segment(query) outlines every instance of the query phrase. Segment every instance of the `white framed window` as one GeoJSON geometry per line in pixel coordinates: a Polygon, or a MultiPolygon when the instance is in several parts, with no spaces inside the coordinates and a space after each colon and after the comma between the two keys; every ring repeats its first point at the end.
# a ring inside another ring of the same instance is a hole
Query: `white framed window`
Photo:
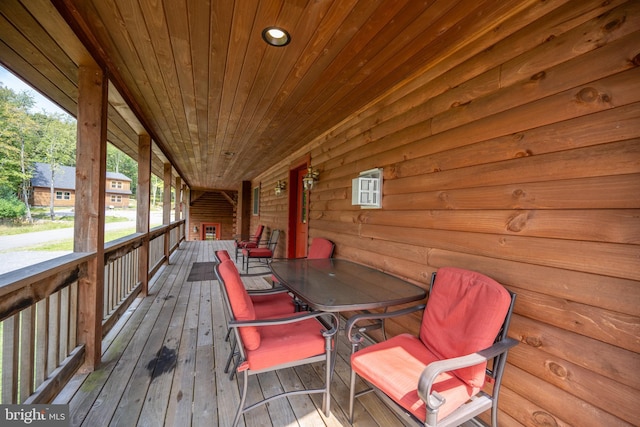
{"type": "Polygon", "coordinates": [[[118,195],[111,195],[110,197],[110,201],[113,203],[121,203],[122,199],[122,196],[118,195]]]}
{"type": "Polygon", "coordinates": [[[123,188],[123,184],[122,181],[111,181],[111,188],[114,189],[121,189],[123,188]]]}
{"type": "Polygon", "coordinates": [[[352,205],[359,205],[363,208],[381,208],[383,173],[383,168],[378,168],[369,170],[360,173],[359,177],[352,179],[352,205]]]}
{"type": "Polygon", "coordinates": [[[56,200],[69,200],[71,199],[71,195],[70,192],[56,191],[55,196],[56,200]]]}
{"type": "Polygon", "coordinates": [[[260,195],[260,186],[253,188],[253,198],[252,203],[253,201],[252,208],[253,206],[252,212],[253,216],[257,216],[259,215],[260,195]]]}

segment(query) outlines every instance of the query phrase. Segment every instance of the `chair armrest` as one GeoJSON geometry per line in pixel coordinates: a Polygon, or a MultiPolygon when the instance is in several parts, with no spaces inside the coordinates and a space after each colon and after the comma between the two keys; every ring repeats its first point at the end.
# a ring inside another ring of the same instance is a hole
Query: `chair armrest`
{"type": "Polygon", "coordinates": [[[308,312],[306,313],[294,316],[279,318],[273,318],[261,320],[240,321],[236,320],[229,321],[228,325],[229,327],[238,328],[248,326],[270,326],[294,323],[313,318],[323,317],[330,317],[332,320],[331,325],[331,329],[327,331],[323,331],[323,336],[331,336],[337,333],[339,324],[337,315],[335,313],[321,312],[308,312]]]}
{"type": "Polygon", "coordinates": [[[442,360],[430,363],[423,371],[420,377],[418,385],[418,394],[423,401],[427,404],[428,408],[436,409],[444,403],[444,399],[436,392],[432,392],[433,383],[437,377],[441,373],[472,366],[485,362],[501,354],[506,352],[511,348],[518,344],[517,340],[507,337],[487,348],[478,352],[450,359],[442,360]]]}
{"type": "Polygon", "coordinates": [[[391,312],[377,313],[366,312],[352,316],[347,322],[345,326],[345,331],[347,336],[352,344],[360,344],[364,339],[361,334],[366,328],[359,329],[353,334],[352,330],[360,320],[380,320],[412,313],[418,311],[424,310],[425,306],[426,305],[423,304],[391,312]]]}

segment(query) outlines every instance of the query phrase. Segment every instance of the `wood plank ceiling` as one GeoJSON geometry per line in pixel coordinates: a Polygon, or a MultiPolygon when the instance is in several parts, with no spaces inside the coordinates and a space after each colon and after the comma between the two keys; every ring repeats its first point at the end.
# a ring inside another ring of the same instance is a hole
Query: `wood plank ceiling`
{"type": "Polygon", "coordinates": [[[393,87],[425,71],[464,49],[465,44],[493,29],[475,25],[478,16],[492,16],[496,25],[531,1],[449,0],[163,0],[52,0],[55,9],[48,0],[3,0],[0,12],[14,30],[1,32],[0,60],[15,71],[31,77],[34,82],[55,87],[42,90],[63,106],[78,95],[74,85],[70,62],[78,62],[83,48],[71,40],[69,29],[58,23],[61,14],[96,59],[108,68],[111,81],[121,94],[110,94],[110,141],[129,152],[135,150],[140,125],[125,113],[127,103],[158,145],[191,189],[237,189],[241,180],[249,180],[356,112],[393,87]],[[270,47],[261,38],[262,29],[273,24],[284,28],[290,32],[293,41],[285,47],[270,47]],[[66,54],[66,63],[40,46],[46,38],[49,33],[51,48],[66,54]],[[40,62],[51,71],[65,76],[57,80],[31,64],[40,62]],[[22,47],[15,40],[26,40],[22,47]],[[29,51],[29,43],[37,47],[29,51]]]}

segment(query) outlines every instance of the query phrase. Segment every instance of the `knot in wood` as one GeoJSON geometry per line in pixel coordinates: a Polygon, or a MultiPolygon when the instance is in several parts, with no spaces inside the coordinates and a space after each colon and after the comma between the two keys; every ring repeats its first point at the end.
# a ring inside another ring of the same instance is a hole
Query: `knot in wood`
{"type": "Polygon", "coordinates": [[[510,218],[507,224],[507,230],[513,232],[521,232],[525,227],[529,216],[525,213],[520,213],[510,218]]]}
{"type": "Polygon", "coordinates": [[[551,361],[550,361],[546,363],[546,365],[547,369],[554,375],[560,378],[565,379],[567,378],[568,374],[568,373],[567,369],[563,366],[555,362],[551,361]]]}
{"type": "Polygon", "coordinates": [[[611,21],[606,23],[603,28],[604,32],[611,32],[621,27],[624,23],[626,19],[627,18],[623,16],[622,18],[615,19],[611,21]]]}
{"type": "Polygon", "coordinates": [[[440,201],[447,202],[449,200],[449,196],[448,193],[444,192],[440,192],[438,196],[438,198],[440,201]]]}
{"type": "Polygon", "coordinates": [[[522,189],[517,189],[512,192],[512,194],[513,198],[518,199],[524,198],[526,194],[524,190],[522,189]]]}
{"type": "Polygon", "coordinates": [[[532,76],[530,79],[530,80],[535,81],[542,80],[546,78],[546,72],[544,71],[540,71],[532,76]]]}
{"type": "Polygon", "coordinates": [[[533,155],[532,151],[527,149],[528,150],[523,150],[519,151],[515,154],[515,158],[519,158],[531,156],[533,155]]]}
{"type": "Polygon", "coordinates": [[[599,93],[596,88],[591,87],[587,87],[582,89],[578,92],[577,97],[578,101],[588,103],[596,102],[599,98],[599,93]]]}
{"type": "Polygon", "coordinates": [[[524,340],[525,343],[535,348],[538,348],[542,346],[542,341],[539,337],[533,336],[529,336],[531,337],[525,337],[524,340]]]}
{"type": "Polygon", "coordinates": [[[386,170],[386,174],[384,175],[388,174],[388,178],[386,175],[384,179],[391,179],[398,178],[400,167],[398,164],[393,164],[386,170]]]}
{"type": "Polygon", "coordinates": [[[639,66],[640,64],[640,52],[639,54],[633,57],[631,61],[631,63],[635,66],[639,66]]]}
{"type": "Polygon", "coordinates": [[[550,414],[546,412],[542,411],[535,411],[532,415],[533,420],[536,426],[549,427],[557,427],[558,424],[555,418],[550,414]]]}

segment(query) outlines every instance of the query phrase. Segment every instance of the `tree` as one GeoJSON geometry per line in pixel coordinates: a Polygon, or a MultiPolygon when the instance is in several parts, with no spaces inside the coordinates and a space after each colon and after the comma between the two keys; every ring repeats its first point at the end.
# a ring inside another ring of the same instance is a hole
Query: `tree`
{"type": "Polygon", "coordinates": [[[35,103],[32,97],[26,92],[17,93],[0,85],[0,172],[0,185],[8,188],[22,200],[26,207],[26,215],[28,222],[32,221],[31,213],[29,207],[28,192],[32,166],[34,160],[32,154],[37,135],[36,131],[37,125],[28,111],[35,103]]]}
{"type": "Polygon", "coordinates": [[[54,185],[55,175],[61,166],[75,166],[76,138],[76,127],[75,122],[60,114],[49,115],[37,114],[36,117],[41,126],[39,128],[41,135],[40,141],[38,145],[38,153],[42,162],[49,164],[51,172],[50,180],[51,184],[50,189],[50,216],[53,221],[55,217],[54,205],[55,199],[55,189],[54,185]]]}

